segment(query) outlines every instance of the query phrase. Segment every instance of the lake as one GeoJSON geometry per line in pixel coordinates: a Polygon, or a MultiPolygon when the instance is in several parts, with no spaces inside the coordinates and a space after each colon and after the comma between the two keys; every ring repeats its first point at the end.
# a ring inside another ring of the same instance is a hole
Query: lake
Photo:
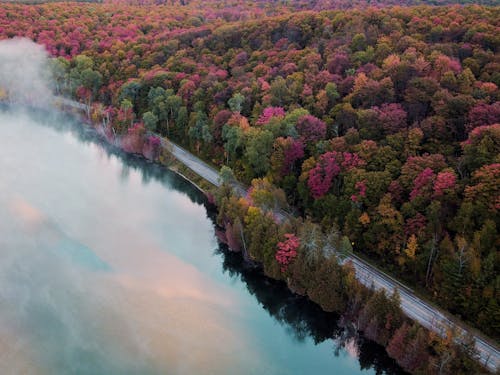
{"type": "Polygon", "coordinates": [[[0,115],[0,374],[27,374],[350,374],[401,373],[380,347],[338,326],[336,315],[323,313],[317,306],[287,291],[283,284],[267,279],[257,270],[246,267],[238,254],[227,252],[217,241],[213,219],[202,194],[172,172],[134,156],[126,155],[105,145],[71,118],[61,115],[48,116],[45,112],[31,113],[3,108],[0,115]]]}

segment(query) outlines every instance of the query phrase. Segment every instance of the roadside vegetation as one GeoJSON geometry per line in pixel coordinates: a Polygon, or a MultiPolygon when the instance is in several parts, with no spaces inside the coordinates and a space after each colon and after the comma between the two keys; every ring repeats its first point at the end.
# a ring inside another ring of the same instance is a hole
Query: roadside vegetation
{"type": "Polygon", "coordinates": [[[37,6],[6,4],[0,8],[0,38],[27,37],[45,46],[51,54],[56,94],[72,97],[90,106],[89,117],[104,127],[108,135],[121,138],[124,149],[154,159],[160,158],[160,139],[150,132],[169,138],[216,166],[224,167],[226,179],[236,178],[251,187],[246,197],[235,196],[225,184],[214,197],[220,209],[218,219],[229,247],[262,264],[267,275],[286,281],[293,291],[308,296],[325,310],[346,312],[367,336],[386,346],[390,355],[409,371],[416,373],[474,373],[480,370],[464,353],[473,356],[472,347],[454,345],[451,331],[444,340],[407,321],[398,309],[398,297],[368,291],[355,280],[352,268],[338,264],[339,254],[355,251],[418,290],[434,302],[498,341],[500,336],[499,277],[500,179],[500,8],[483,6],[411,7],[388,7],[342,10],[342,3],[314,2],[307,6],[300,0],[283,5],[266,2],[229,3],[207,2],[203,8],[188,0],[181,6],[139,6],[123,4],[48,4],[37,6]],[[284,221],[274,213],[280,210],[293,211],[298,218],[284,221]]]}

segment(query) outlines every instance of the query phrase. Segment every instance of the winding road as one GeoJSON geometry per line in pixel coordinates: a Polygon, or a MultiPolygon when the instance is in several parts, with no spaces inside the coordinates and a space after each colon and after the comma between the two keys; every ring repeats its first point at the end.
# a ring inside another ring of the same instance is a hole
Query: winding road
{"type": "MultiPolygon", "coordinates": [[[[350,254],[342,258],[343,263],[351,262],[356,272],[356,276],[360,282],[366,286],[377,290],[384,289],[389,295],[398,290],[400,296],[401,308],[406,315],[423,326],[443,336],[448,328],[454,329],[457,334],[458,343],[469,334],[475,341],[475,348],[480,362],[492,372],[498,371],[500,366],[500,353],[496,345],[458,320],[450,317],[443,311],[417,297],[412,290],[398,281],[374,267],[354,254],[350,254]]],[[[168,140],[161,138],[163,147],[167,148],[177,159],[197,174],[214,185],[219,187],[221,184],[218,171],[201,160],[186,150],[168,140]]],[[[86,105],[67,99],[59,98],[63,105],[83,110],[87,109],[86,105]]],[[[237,182],[232,184],[239,195],[246,195],[246,190],[244,186],[237,182]]],[[[290,214],[281,210],[275,212],[276,216],[282,219],[290,214]]]]}
{"type": "MultiPolygon", "coordinates": [[[[344,256],[342,263],[351,262],[356,272],[356,277],[361,283],[370,288],[383,289],[390,295],[397,289],[399,293],[401,302],[401,308],[406,315],[426,328],[444,336],[448,327],[455,329],[459,341],[470,333],[474,339],[479,361],[491,371],[496,372],[500,365],[500,352],[494,345],[468,328],[464,324],[447,317],[443,311],[431,305],[415,295],[412,290],[393,278],[377,269],[354,254],[344,256]]],[[[184,149],[169,141],[164,140],[164,146],[168,147],[174,156],[194,172],[216,186],[220,186],[218,171],[184,149]]],[[[242,195],[246,194],[243,185],[236,184],[237,194],[242,195]]],[[[282,210],[275,214],[279,217],[285,215],[282,210]]]]}

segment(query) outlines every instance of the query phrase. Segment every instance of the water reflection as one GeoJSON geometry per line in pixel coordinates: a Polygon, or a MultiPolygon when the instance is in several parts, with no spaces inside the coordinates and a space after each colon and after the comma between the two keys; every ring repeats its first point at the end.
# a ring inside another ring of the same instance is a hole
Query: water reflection
{"type": "Polygon", "coordinates": [[[374,369],[377,374],[400,375],[405,373],[386,353],[383,347],[371,341],[365,339],[347,327],[338,326],[339,318],[337,314],[325,312],[316,304],[309,301],[305,298],[290,292],[284,283],[275,281],[264,276],[260,270],[246,265],[240,255],[227,250],[226,245],[222,245],[217,252],[223,259],[223,270],[234,278],[239,278],[246,286],[249,293],[253,295],[265,310],[277,321],[286,327],[291,337],[295,340],[301,342],[310,336],[316,345],[331,340],[332,344],[332,355],[338,356],[341,351],[346,350],[350,355],[358,358],[361,369],[374,369]]]}
{"type": "MultiPolygon", "coordinates": [[[[205,204],[207,199],[190,183],[175,173],[160,165],[137,155],[124,153],[121,149],[106,142],[101,135],[97,132],[89,125],[83,124],[73,115],[62,112],[52,111],[48,111],[41,109],[34,109],[28,110],[24,107],[16,108],[12,111],[11,107],[0,103],[0,113],[9,114],[14,114],[33,121],[40,125],[54,129],[63,134],[70,134],[81,144],[89,146],[98,146],[95,148],[101,157],[110,160],[114,157],[121,162],[119,163],[121,180],[128,181],[131,171],[137,172],[140,175],[142,183],[146,185],[152,181],[158,181],[164,183],[164,188],[168,190],[174,190],[186,195],[195,203],[200,204],[205,204]]],[[[72,141],[69,137],[66,141],[72,141]]]]}
{"type": "Polygon", "coordinates": [[[283,285],[265,278],[256,270],[245,268],[237,254],[221,252],[215,239],[213,222],[207,217],[206,200],[200,192],[170,171],[104,144],[93,132],[63,115],[8,113],[0,113],[0,373],[70,374],[278,374],[327,373],[333,369],[337,374],[385,372],[391,374],[399,373],[380,349],[361,342],[336,325],[337,317],[323,312],[315,305],[288,292],[283,285]]]}

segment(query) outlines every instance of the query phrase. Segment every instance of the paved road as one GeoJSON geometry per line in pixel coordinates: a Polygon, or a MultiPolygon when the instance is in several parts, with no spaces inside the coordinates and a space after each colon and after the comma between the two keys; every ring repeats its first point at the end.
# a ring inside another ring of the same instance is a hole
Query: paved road
{"type": "MultiPolygon", "coordinates": [[[[162,139],[162,146],[167,147],[176,158],[197,174],[217,187],[221,185],[221,182],[217,170],[207,164],[181,147],[168,140],[162,139]]],[[[237,181],[232,183],[233,188],[238,195],[243,197],[247,195],[247,188],[237,181]]],[[[274,216],[279,222],[283,222],[290,214],[282,209],[278,209],[274,211],[274,216]]]]}
{"type": "MultiPolygon", "coordinates": [[[[418,322],[423,326],[441,335],[445,335],[447,327],[455,327],[459,335],[465,335],[467,331],[462,325],[447,318],[443,312],[419,298],[415,296],[412,290],[391,277],[378,270],[355,255],[349,255],[343,258],[344,263],[351,262],[356,272],[356,276],[361,283],[368,287],[373,287],[376,289],[384,289],[388,294],[392,294],[395,289],[399,291],[401,302],[401,308],[406,315],[412,319],[418,322]]],[[[174,156],[192,170],[216,186],[220,185],[217,171],[187,151],[171,142],[166,141],[171,149],[174,156]]],[[[474,334],[473,335],[480,362],[493,372],[497,371],[500,365],[500,354],[497,348],[487,342],[482,338],[474,334]]],[[[243,185],[238,185],[237,190],[238,194],[244,195],[245,191],[243,185]]],[[[279,211],[276,215],[282,218],[289,214],[279,211]]]]}
{"type": "Polygon", "coordinates": [[[216,186],[220,186],[219,175],[218,171],[208,165],[200,159],[196,157],[184,149],[177,145],[167,140],[162,139],[162,145],[168,149],[172,153],[174,157],[180,161],[190,169],[203,178],[212,184],[216,186]]]}
{"type": "MultiPolygon", "coordinates": [[[[433,306],[416,296],[412,290],[386,274],[380,271],[357,256],[353,254],[344,257],[343,262],[351,262],[355,269],[358,280],[366,286],[385,290],[391,295],[396,288],[401,296],[401,308],[405,314],[425,327],[441,335],[445,333],[446,327],[454,327],[459,334],[464,334],[470,330],[459,322],[449,320],[443,311],[433,306]]],[[[217,170],[182,148],[169,141],[162,139],[162,145],[170,150],[175,157],[189,168],[215,186],[220,186],[219,175],[217,170]]],[[[470,333],[475,340],[475,346],[478,353],[480,362],[494,373],[500,368],[500,353],[498,348],[473,332],[470,333]]],[[[63,104],[84,110],[87,108],[84,104],[61,98],[63,104]]],[[[236,192],[242,196],[246,194],[245,186],[235,182],[236,192]]],[[[290,214],[280,210],[274,214],[282,220],[290,214]]]]}
{"type": "MultiPolygon", "coordinates": [[[[443,336],[447,327],[454,327],[459,335],[456,336],[466,336],[467,330],[461,323],[450,321],[443,312],[419,298],[415,296],[412,290],[403,285],[389,276],[381,272],[354,255],[351,255],[345,258],[344,262],[351,261],[355,269],[358,280],[368,287],[372,286],[376,289],[384,289],[390,294],[397,288],[401,298],[401,307],[404,313],[412,319],[418,322],[423,326],[443,336]]],[[[496,372],[500,364],[500,354],[497,348],[479,336],[473,333],[473,335],[480,362],[493,372],[496,372]]]]}

